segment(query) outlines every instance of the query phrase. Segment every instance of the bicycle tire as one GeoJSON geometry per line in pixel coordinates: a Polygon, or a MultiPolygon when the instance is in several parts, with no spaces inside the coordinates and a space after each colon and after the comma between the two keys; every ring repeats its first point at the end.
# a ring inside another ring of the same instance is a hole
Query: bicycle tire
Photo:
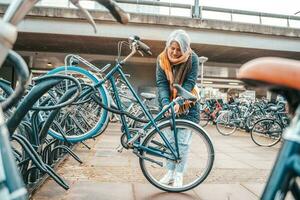
{"type": "MultiPolygon", "coordinates": [[[[71,123],[76,128],[81,129],[74,134],[70,135],[70,133],[62,135],[59,131],[56,131],[52,126],[48,132],[51,136],[60,140],[65,140],[65,138],[70,142],[78,142],[94,137],[95,135],[99,135],[106,129],[109,117],[108,111],[100,107],[96,102],[91,100],[93,104],[87,105],[89,104],[84,104],[89,107],[83,108],[83,104],[70,105],[72,106],[72,110],[77,112],[78,116],[84,114],[88,119],[92,119],[92,128],[90,123],[89,125],[84,118],[79,122],[86,124],[84,131],[75,124],[77,123],[70,122],[76,120],[76,119],[68,117],[69,122],[66,121],[66,124],[63,126],[67,126],[71,123]]],[[[48,72],[48,74],[55,74],[59,73],[64,74],[72,74],[73,76],[77,75],[82,78],[82,77],[93,85],[99,82],[99,79],[95,75],[88,71],[82,68],[73,66],[62,66],[48,72]]],[[[107,91],[104,86],[100,85],[96,90],[97,94],[101,97],[103,103],[109,107],[109,102],[108,95],[107,91]]]]}
{"type": "Polygon", "coordinates": [[[216,120],[216,127],[218,131],[221,135],[227,136],[231,135],[236,131],[237,127],[234,123],[230,122],[231,118],[230,116],[230,112],[227,111],[220,114],[216,120]],[[228,131],[228,132],[226,131],[227,129],[228,131]]]}
{"type": "Polygon", "coordinates": [[[202,128],[203,127],[207,126],[209,121],[210,121],[210,116],[205,110],[201,110],[200,113],[200,120],[199,124],[202,128]]]}
{"type": "MultiPolygon", "coordinates": [[[[185,120],[180,119],[176,119],[175,123],[177,128],[186,128],[191,130],[192,139],[189,145],[188,156],[187,160],[188,164],[185,171],[183,180],[184,184],[182,187],[175,187],[167,185],[160,183],[158,179],[163,175],[166,170],[164,167],[156,168],[152,167],[155,164],[140,157],[139,161],[142,172],[146,178],[151,184],[160,189],[165,191],[172,192],[183,192],[191,189],[196,187],[206,179],[210,172],[213,166],[214,160],[214,148],[212,142],[207,134],[203,128],[196,124],[192,122],[185,120]],[[193,162],[190,162],[192,158],[193,162]]],[[[149,148],[152,144],[156,145],[161,144],[159,140],[160,137],[156,129],[151,129],[143,141],[142,145],[149,148]]],[[[164,121],[158,125],[158,128],[163,131],[168,131],[171,127],[170,121],[164,121]]],[[[156,156],[149,157],[155,160],[159,162],[166,162],[166,159],[161,157],[156,156]]],[[[148,157],[152,155],[147,153],[146,151],[140,150],[140,156],[148,157]]],[[[157,148],[160,148],[163,153],[167,152],[163,145],[161,146],[157,146],[157,148]]],[[[151,148],[155,148],[155,146],[151,146],[151,148]]]]}
{"type": "Polygon", "coordinates": [[[267,118],[259,120],[253,125],[253,127],[251,131],[251,138],[254,143],[259,146],[270,147],[275,145],[280,141],[282,137],[282,133],[283,129],[280,123],[277,121],[273,119],[267,118]],[[277,127],[278,129],[273,133],[269,132],[273,130],[275,130],[273,129],[277,127]]]}

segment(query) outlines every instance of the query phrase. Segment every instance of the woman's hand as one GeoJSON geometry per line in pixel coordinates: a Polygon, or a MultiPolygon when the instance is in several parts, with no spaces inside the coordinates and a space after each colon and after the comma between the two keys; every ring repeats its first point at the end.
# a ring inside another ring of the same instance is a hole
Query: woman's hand
{"type": "MultiPolygon", "coordinates": [[[[179,104],[175,103],[174,110],[176,114],[178,112],[180,107],[179,104]]],[[[169,108],[169,110],[164,113],[164,114],[166,117],[170,116],[171,111],[169,108]]],[[[167,105],[166,105],[162,108],[165,109],[169,106],[167,105]]]]}
{"type": "Polygon", "coordinates": [[[176,103],[174,107],[175,114],[176,113],[178,113],[180,107],[179,104],[176,103]]]}

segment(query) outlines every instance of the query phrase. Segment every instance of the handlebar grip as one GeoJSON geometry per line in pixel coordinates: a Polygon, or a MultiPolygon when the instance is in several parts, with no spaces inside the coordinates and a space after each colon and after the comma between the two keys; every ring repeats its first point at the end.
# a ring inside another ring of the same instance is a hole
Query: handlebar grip
{"type": "Polygon", "coordinates": [[[14,0],[9,6],[3,17],[4,22],[8,22],[14,25],[17,25],[25,16],[34,6],[39,0],[14,0]]]}
{"type": "Polygon", "coordinates": [[[14,26],[8,23],[7,23],[0,19],[0,28],[1,26],[0,33],[0,68],[7,57],[9,50],[11,49],[17,38],[17,28],[14,26]]]}
{"type": "Polygon", "coordinates": [[[137,39],[137,43],[139,47],[139,50],[141,50],[145,53],[149,55],[152,55],[152,52],[150,51],[150,47],[144,43],[138,40],[137,39]]]}
{"type": "Polygon", "coordinates": [[[7,57],[8,61],[12,62],[16,71],[18,78],[18,82],[19,82],[13,94],[8,97],[4,102],[2,102],[1,106],[4,112],[5,111],[7,110],[15,104],[17,103],[17,102],[22,96],[25,91],[28,82],[29,76],[29,71],[27,65],[21,56],[15,52],[11,50],[10,50],[8,55],[7,57]]]}
{"type": "Polygon", "coordinates": [[[110,0],[94,0],[101,4],[108,9],[113,16],[119,23],[123,24],[127,24],[129,22],[129,18],[130,18],[129,14],[127,13],[118,6],[114,1],[110,0]]]}
{"type": "Polygon", "coordinates": [[[84,8],[81,6],[79,2],[81,0],[70,0],[72,4],[76,6],[83,14],[87,20],[92,26],[94,28],[94,32],[97,33],[96,23],[95,22],[93,18],[89,12],[84,8]]]}

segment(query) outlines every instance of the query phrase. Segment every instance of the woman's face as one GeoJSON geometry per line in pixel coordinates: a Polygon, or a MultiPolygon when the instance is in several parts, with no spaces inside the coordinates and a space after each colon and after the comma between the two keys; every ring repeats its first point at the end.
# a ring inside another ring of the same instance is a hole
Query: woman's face
{"type": "Polygon", "coordinates": [[[173,41],[167,49],[167,51],[169,58],[176,59],[182,56],[182,54],[179,44],[177,42],[173,41]]]}

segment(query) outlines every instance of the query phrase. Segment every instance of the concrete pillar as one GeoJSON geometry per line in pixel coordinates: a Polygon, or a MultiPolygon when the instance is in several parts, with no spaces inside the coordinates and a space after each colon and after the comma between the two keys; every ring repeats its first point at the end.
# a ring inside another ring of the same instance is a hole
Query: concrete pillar
{"type": "Polygon", "coordinates": [[[204,93],[203,80],[204,76],[203,78],[204,74],[204,64],[208,59],[207,57],[202,56],[198,58],[200,59],[199,60],[201,67],[201,84],[200,95],[201,99],[204,99],[204,93]]]}
{"type": "Polygon", "coordinates": [[[201,8],[199,4],[199,0],[194,0],[194,5],[192,15],[193,18],[200,18],[201,20],[201,8]]]}

